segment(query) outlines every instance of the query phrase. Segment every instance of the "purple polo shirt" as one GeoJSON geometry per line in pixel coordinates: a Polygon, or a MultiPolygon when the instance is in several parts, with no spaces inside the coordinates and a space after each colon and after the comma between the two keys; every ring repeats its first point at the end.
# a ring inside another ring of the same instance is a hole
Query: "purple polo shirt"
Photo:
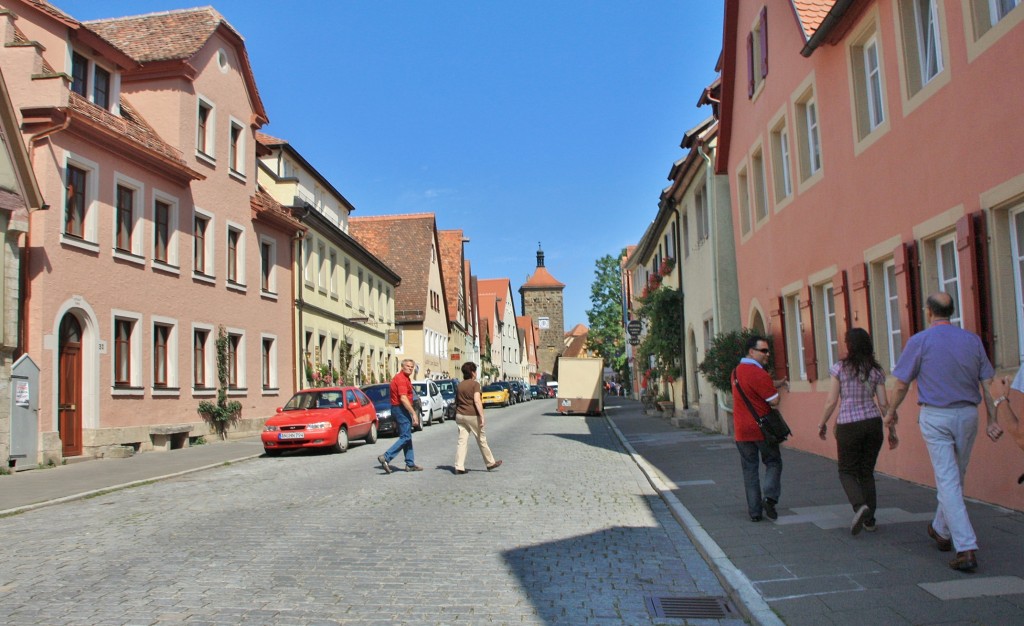
{"type": "Polygon", "coordinates": [[[929,328],[911,337],[892,372],[893,376],[906,383],[916,380],[919,404],[945,408],[978,405],[982,399],[979,382],[994,378],[994,371],[978,335],[947,323],[935,323],[929,328]]]}

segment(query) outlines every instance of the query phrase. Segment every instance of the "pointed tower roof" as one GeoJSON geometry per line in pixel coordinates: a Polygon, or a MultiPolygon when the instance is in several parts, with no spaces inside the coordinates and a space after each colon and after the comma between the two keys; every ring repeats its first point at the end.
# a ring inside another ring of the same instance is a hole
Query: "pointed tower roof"
{"type": "Polygon", "coordinates": [[[544,253],[539,242],[537,254],[537,267],[535,271],[520,288],[520,291],[532,289],[563,289],[566,285],[553,277],[544,266],[544,253]]]}

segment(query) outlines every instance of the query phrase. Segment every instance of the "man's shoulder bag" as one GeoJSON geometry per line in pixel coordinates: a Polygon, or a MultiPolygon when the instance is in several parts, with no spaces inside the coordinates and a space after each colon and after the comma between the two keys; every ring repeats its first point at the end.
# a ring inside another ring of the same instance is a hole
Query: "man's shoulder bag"
{"type": "Polygon", "coordinates": [[[766,442],[778,445],[788,439],[792,432],[782,415],[776,408],[770,406],[767,414],[759,415],[754,409],[739,383],[736,369],[732,375],[733,382],[745,404],[761,430],[766,442]]]}

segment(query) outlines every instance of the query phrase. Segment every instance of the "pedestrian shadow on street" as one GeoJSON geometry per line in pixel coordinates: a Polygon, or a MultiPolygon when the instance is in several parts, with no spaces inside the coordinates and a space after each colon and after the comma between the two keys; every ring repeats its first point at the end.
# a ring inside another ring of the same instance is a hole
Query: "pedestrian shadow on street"
{"type": "MultiPolygon", "coordinates": [[[[653,597],[722,598],[726,595],[709,567],[679,528],[669,530],[674,524],[662,500],[655,496],[646,496],[647,505],[659,522],[652,526],[614,526],[561,539],[521,547],[503,552],[502,557],[515,576],[542,621],[547,624],[580,624],[594,622],[637,624],[666,623],[664,618],[658,619],[649,612],[647,599],[653,597]]],[[[570,531],[594,523],[582,520],[566,522],[570,531]]],[[[721,618],[743,623],[738,612],[721,618]]]]}

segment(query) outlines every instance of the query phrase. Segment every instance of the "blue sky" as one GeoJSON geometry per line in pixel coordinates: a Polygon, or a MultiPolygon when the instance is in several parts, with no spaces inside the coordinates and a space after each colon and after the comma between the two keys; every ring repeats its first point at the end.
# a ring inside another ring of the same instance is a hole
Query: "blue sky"
{"type": "MultiPolygon", "coordinates": [[[[440,229],[462,228],[470,239],[465,252],[479,278],[509,277],[516,291],[534,269],[538,242],[544,247],[548,271],[565,284],[565,328],[585,322],[596,259],[638,241],[657,211],[657,202],[672,163],[684,155],[678,145],[684,133],[711,113],[695,106],[702,89],[715,78],[714,67],[721,47],[722,3],[702,0],[429,0],[299,0],[285,3],[256,0],[213,0],[212,5],[243,35],[270,122],[262,131],[286,139],[356,206],[355,216],[434,211],[440,229]]],[[[196,0],[56,0],[53,4],[81,21],[198,6],[196,0]]]]}

